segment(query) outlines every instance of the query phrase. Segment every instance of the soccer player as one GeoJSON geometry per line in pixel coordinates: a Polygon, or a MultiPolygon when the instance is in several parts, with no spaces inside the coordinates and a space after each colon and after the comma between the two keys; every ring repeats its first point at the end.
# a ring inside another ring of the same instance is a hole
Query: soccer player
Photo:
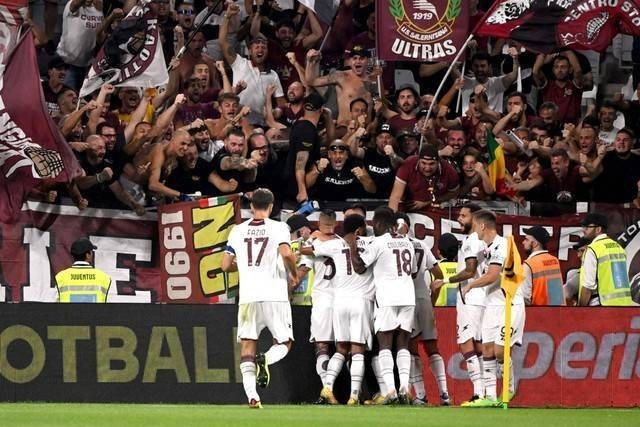
{"type": "Polygon", "coordinates": [[[397,230],[398,234],[408,237],[414,247],[417,268],[417,272],[413,276],[416,301],[414,317],[414,328],[409,348],[412,358],[410,381],[414,388],[415,396],[412,403],[416,405],[427,405],[426,395],[422,373],[423,369],[423,364],[417,347],[422,346],[428,355],[430,368],[437,382],[442,406],[450,406],[450,399],[448,393],[444,360],[440,354],[437,343],[437,332],[432,302],[427,280],[431,282],[431,273],[436,280],[444,277],[434,256],[423,240],[412,238],[408,236],[410,228],[410,219],[406,213],[398,212],[396,216],[397,230]]]}
{"type": "Polygon", "coordinates": [[[380,350],[378,354],[381,373],[388,390],[384,403],[391,403],[399,400],[403,403],[409,403],[409,382],[411,362],[411,355],[408,348],[413,326],[415,303],[415,295],[412,274],[416,272],[414,245],[406,238],[395,233],[395,212],[387,207],[379,207],[374,211],[373,224],[375,236],[362,253],[357,250],[355,235],[345,235],[345,240],[349,243],[353,268],[356,273],[363,274],[367,268],[372,268],[375,287],[376,309],[374,316],[374,327],[380,350]],[[397,351],[396,358],[401,389],[396,390],[394,376],[394,362],[391,350],[394,343],[394,336],[397,351]]]}
{"type": "MultiPolygon", "coordinates": [[[[484,398],[482,346],[482,321],[485,308],[485,301],[486,291],[481,288],[471,290],[463,299],[459,291],[456,298],[457,324],[457,341],[459,349],[465,360],[470,379],[473,385],[473,397],[462,405],[484,398]]],[[[449,281],[435,280],[432,284],[432,289],[436,290],[448,283],[458,283],[459,289],[470,280],[479,278],[482,272],[481,265],[484,261],[486,245],[472,229],[472,214],[480,210],[478,205],[470,203],[462,207],[457,220],[466,236],[458,253],[458,273],[447,280],[449,281]]]]}
{"type": "Polygon", "coordinates": [[[252,218],[234,227],[229,236],[227,247],[222,260],[222,270],[226,272],[238,270],[240,279],[238,321],[238,339],[241,344],[241,359],[240,368],[242,375],[244,388],[251,408],[261,408],[260,398],[256,390],[256,384],[266,388],[270,379],[268,366],[277,362],[285,357],[291,348],[293,339],[291,307],[288,298],[287,272],[291,277],[291,281],[297,282],[296,258],[290,247],[290,233],[286,224],[269,219],[273,207],[274,195],[267,189],[259,188],[253,192],[251,203],[252,218]],[[257,353],[257,341],[261,332],[265,327],[271,332],[275,344],[265,353],[257,353]]]}
{"type": "MultiPolygon", "coordinates": [[[[336,269],[332,259],[322,256],[313,256],[313,251],[311,247],[302,247],[300,251],[302,255],[300,265],[314,268],[314,279],[311,294],[312,307],[311,311],[310,342],[314,343],[316,358],[316,371],[322,383],[323,390],[326,385],[326,377],[327,369],[330,358],[330,349],[334,341],[333,324],[333,279],[336,273],[336,269]]],[[[336,225],[336,213],[332,210],[326,209],[320,212],[318,222],[318,230],[312,234],[312,241],[329,241],[340,238],[334,232],[336,225]]],[[[317,403],[338,403],[329,401],[321,395],[317,403]]]]}
{"type": "MultiPolygon", "coordinates": [[[[485,398],[472,402],[467,406],[484,407],[498,406],[496,385],[498,367],[502,367],[503,360],[505,320],[505,295],[501,287],[501,274],[507,254],[507,239],[497,234],[495,214],[487,210],[479,210],[473,214],[473,231],[477,233],[479,239],[483,240],[487,246],[485,258],[480,265],[482,269],[482,275],[478,278],[471,281],[461,288],[461,296],[464,300],[474,288],[486,288],[487,292],[485,312],[483,318],[482,327],[485,398]]],[[[520,345],[522,341],[525,318],[524,301],[520,285],[513,300],[512,311],[512,323],[511,327],[512,337],[511,345],[520,345]]],[[[508,387],[511,394],[515,394],[513,372],[511,372],[511,381],[508,387]]]]}
{"type": "MultiPolygon", "coordinates": [[[[351,263],[350,247],[344,239],[339,238],[323,241],[316,240],[313,244],[313,255],[332,258],[335,268],[335,274],[333,278],[334,299],[333,304],[333,328],[336,344],[336,351],[330,359],[326,372],[325,384],[320,396],[335,405],[337,401],[333,394],[333,387],[335,380],[339,374],[349,353],[351,354],[351,392],[347,405],[357,405],[359,401],[359,395],[365,367],[364,362],[364,355],[365,347],[371,347],[372,341],[372,325],[371,321],[373,289],[373,278],[371,272],[366,271],[362,274],[355,273],[351,263]]],[[[356,240],[358,250],[363,249],[370,241],[366,238],[362,238],[366,232],[366,224],[364,218],[359,215],[351,215],[344,218],[343,229],[346,236],[356,240]]]]}

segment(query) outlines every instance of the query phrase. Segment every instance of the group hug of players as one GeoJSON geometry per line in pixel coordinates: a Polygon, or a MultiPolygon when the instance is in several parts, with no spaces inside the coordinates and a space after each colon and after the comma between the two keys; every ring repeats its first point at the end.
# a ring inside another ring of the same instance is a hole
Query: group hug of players
{"type": "MultiPolygon", "coordinates": [[[[322,382],[320,401],[331,404],[338,404],[333,392],[334,382],[348,359],[351,384],[348,405],[360,404],[360,391],[365,369],[365,351],[373,351],[371,362],[380,390],[366,404],[427,404],[422,374],[423,365],[417,349],[422,346],[428,357],[430,367],[437,381],[442,405],[450,405],[444,362],[438,351],[433,304],[442,289],[457,284],[457,341],[473,385],[473,395],[461,405],[475,407],[499,406],[496,387],[497,377],[503,361],[505,296],[500,286],[502,267],[507,255],[507,240],[496,233],[496,215],[471,203],[461,209],[458,219],[465,236],[458,253],[458,266],[456,274],[444,280],[437,260],[423,241],[409,237],[409,217],[385,207],[376,208],[373,218],[373,237],[369,232],[363,215],[355,214],[344,216],[341,236],[336,234],[336,213],[330,210],[320,211],[317,230],[300,246],[298,255],[292,250],[290,229],[287,224],[269,219],[273,205],[273,196],[269,190],[259,189],[254,192],[251,203],[252,218],[234,227],[230,234],[222,265],[224,271],[239,270],[240,290],[238,320],[238,339],[241,344],[241,371],[245,391],[251,408],[262,407],[256,386],[265,387],[269,381],[269,366],[284,358],[291,348],[293,338],[291,308],[288,297],[288,286],[298,283],[303,275],[313,270],[312,304],[310,340],[314,343],[316,352],[316,370],[322,382]],[[257,339],[264,328],[268,328],[275,342],[264,354],[257,351],[257,339]],[[393,369],[397,369],[399,383],[397,388],[393,369]]],[[[512,303],[512,344],[521,344],[525,319],[524,300],[519,290],[512,303]]],[[[512,374],[508,392],[515,394],[512,374]]]]}

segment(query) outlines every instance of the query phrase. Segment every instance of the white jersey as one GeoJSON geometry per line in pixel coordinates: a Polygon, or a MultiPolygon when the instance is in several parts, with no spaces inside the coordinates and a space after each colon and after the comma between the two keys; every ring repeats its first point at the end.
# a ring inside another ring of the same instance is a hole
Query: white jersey
{"type": "Polygon", "coordinates": [[[261,220],[250,219],[234,227],[230,233],[228,241],[227,252],[236,257],[239,273],[240,287],[239,305],[252,302],[281,301],[288,302],[288,295],[287,276],[283,260],[279,253],[279,245],[284,244],[290,245],[290,235],[288,226],[284,223],[269,219],[261,220]]]}
{"type": "Polygon", "coordinates": [[[429,298],[430,294],[429,286],[431,282],[431,275],[429,271],[438,263],[431,251],[426,245],[424,241],[413,238],[409,238],[414,247],[417,271],[414,275],[413,279],[416,299],[425,299],[429,298]]]}
{"type": "MultiPolygon", "coordinates": [[[[491,265],[499,265],[502,269],[507,256],[507,239],[497,234],[493,241],[487,247],[485,251],[485,259],[483,263],[483,274],[486,273],[491,265]]],[[[487,286],[486,306],[504,306],[505,302],[505,295],[501,287],[501,275],[495,282],[487,286]]],[[[514,304],[524,304],[524,300],[522,294],[522,287],[520,286],[517,291],[513,301],[514,304]]]]}
{"type": "Polygon", "coordinates": [[[374,237],[371,242],[360,255],[367,267],[373,266],[373,274],[376,293],[376,300],[379,307],[404,306],[415,306],[415,293],[412,276],[416,271],[415,255],[414,246],[408,238],[400,236],[394,236],[387,233],[381,236],[374,237]]]}
{"type": "Polygon", "coordinates": [[[334,297],[353,297],[370,298],[372,278],[371,272],[366,272],[361,275],[354,271],[351,262],[351,251],[347,242],[343,238],[338,238],[322,242],[317,239],[313,244],[314,254],[331,258],[335,267],[335,274],[332,279],[334,293],[334,297]]]}
{"type": "MultiPolygon", "coordinates": [[[[466,260],[474,257],[478,261],[476,272],[471,280],[476,279],[483,274],[483,265],[485,257],[486,243],[478,238],[477,232],[474,232],[465,237],[458,252],[458,260],[457,271],[458,273],[466,269],[466,260]]],[[[484,306],[487,292],[485,288],[474,288],[468,292],[465,298],[465,303],[469,305],[475,305],[484,306]]],[[[466,285],[467,281],[463,281],[460,286],[466,285]]],[[[460,294],[458,292],[458,298],[460,298],[460,294]]]]}
{"type": "Polygon", "coordinates": [[[80,67],[88,66],[91,62],[96,41],[97,31],[101,24],[103,19],[103,12],[99,10],[94,6],[87,7],[81,6],[77,9],[75,13],[71,13],[71,0],[65,6],[63,14],[63,26],[61,38],[57,48],[57,54],[63,59],[65,63],[80,67]]]}
{"type": "MultiPolygon", "coordinates": [[[[311,293],[312,301],[321,298],[327,298],[332,299],[334,293],[332,280],[335,275],[335,266],[332,259],[322,256],[314,256],[302,255],[300,262],[300,266],[305,266],[314,270],[314,279],[311,293]]],[[[318,240],[314,239],[307,242],[313,245],[314,242],[318,242],[318,240]]]]}

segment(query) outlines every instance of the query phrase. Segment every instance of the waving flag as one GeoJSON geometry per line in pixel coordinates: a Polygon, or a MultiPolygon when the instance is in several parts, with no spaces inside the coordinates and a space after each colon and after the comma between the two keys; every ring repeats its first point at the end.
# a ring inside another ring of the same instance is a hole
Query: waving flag
{"type": "Polygon", "coordinates": [[[336,14],[341,0],[299,0],[299,2],[314,12],[317,16],[319,20],[328,25],[331,25],[336,14]]]}
{"type": "Polygon", "coordinates": [[[17,217],[29,191],[36,185],[44,180],[52,182],[68,182],[81,170],[70,148],[51,119],[44,105],[44,98],[39,77],[34,41],[31,32],[28,32],[21,38],[5,64],[0,57],[0,222],[11,222],[17,217]]]}
{"type": "Polygon", "coordinates": [[[548,54],[558,47],[567,46],[579,50],[605,50],[618,33],[640,36],[640,3],[636,0],[595,1],[591,0],[498,0],[485,15],[475,30],[475,35],[510,39],[520,42],[531,50],[548,54]]]}
{"type": "Polygon", "coordinates": [[[168,74],[160,40],[159,27],[157,18],[148,5],[151,0],[141,0],[129,13],[105,42],[92,65],[80,91],[81,97],[91,94],[107,82],[116,86],[151,87],[163,85],[168,81],[168,74]]]}
{"type": "Polygon", "coordinates": [[[507,188],[506,183],[506,164],[503,150],[493,134],[489,129],[487,132],[487,148],[489,156],[488,171],[488,175],[496,190],[496,194],[501,195],[512,195],[513,191],[507,188]]]}
{"type": "Polygon", "coordinates": [[[16,44],[19,36],[19,30],[28,14],[28,0],[3,0],[0,4],[0,53],[6,59],[16,44]]]}

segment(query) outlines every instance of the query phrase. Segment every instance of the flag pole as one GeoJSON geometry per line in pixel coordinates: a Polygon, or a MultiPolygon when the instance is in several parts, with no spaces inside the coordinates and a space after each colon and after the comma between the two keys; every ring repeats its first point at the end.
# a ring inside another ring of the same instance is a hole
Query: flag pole
{"type": "Polygon", "coordinates": [[[507,410],[510,399],[509,385],[511,380],[510,376],[511,368],[511,356],[510,352],[511,348],[511,343],[512,301],[513,297],[510,292],[506,292],[505,303],[505,335],[503,355],[502,393],[503,409],[507,410]]]}
{"type": "MultiPolygon", "coordinates": [[[[318,50],[318,52],[322,52],[322,50],[324,47],[329,35],[331,32],[338,14],[340,12],[339,8],[338,8],[331,21],[330,25],[329,25],[318,50]]],[[[316,12],[312,12],[310,13],[314,13],[316,12]]]]}
{"type": "MultiPolygon", "coordinates": [[[[468,36],[468,37],[461,47],[448,68],[437,89],[434,95],[433,101],[429,107],[424,123],[425,127],[429,118],[434,106],[437,102],[438,97],[444,86],[453,68],[458,61],[463,52],[465,51],[468,45],[474,37],[473,33],[468,36]]],[[[421,152],[425,139],[425,135],[421,133],[420,146],[419,152],[421,152]]]]}
{"type": "MultiPolygon", "coordinates": [[[[462,87],[458,92],[457,100],[456,104],[456,108],[455,110],[457,115],[461,105],[461,101],[462,87]]],[[[466,70],[466,62],[467,61],[463,62],[461,73],[462,78],[464,79],[465,74],[466,70]]]]}

